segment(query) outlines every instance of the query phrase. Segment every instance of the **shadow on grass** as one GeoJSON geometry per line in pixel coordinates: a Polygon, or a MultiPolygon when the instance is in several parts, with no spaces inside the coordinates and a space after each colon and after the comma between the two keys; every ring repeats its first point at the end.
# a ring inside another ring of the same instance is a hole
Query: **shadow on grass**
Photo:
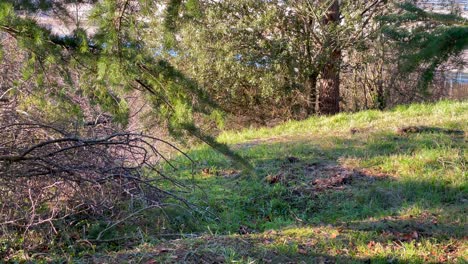
{"type": "Polygon", "coordinates": [[[397,257],[375,256],[377,257],[356,257],[318,253],[314,252],[313,247],[300,243],[291,243],[285,244],[280,248],[274,248],[270,246],[265,246],[265,238],[243,237],[235,236],[227,237],[206,236],[202,238],[182,241],[165,242],[138,251],[112,254],[94,255],[87,255],[82,259],[87,263],[211,263],[288,263],[364,263],[419,263],[418,261],[402,260],[397,257]]]}
{"type": "Polygon", "coordinates": [[[189,259],[181,260],[190,263],[223,263],[222,259],[248,261],[252,259],[265,263],[421,263],[428,261],[441,262],[459,257],[458,246],[446,247],[454,241],[463,241],[467,232],[462,215],[466,212],[467,184],[463,180],[463,138],[458,134],[451,134],[432,129],[430,133],[417,133],[401,135],[395,133],[353,134],[346,138],[333,136],[317,137],[303,137],[277,141],[260,140],[236,146],[239,152],[253,163],[256,169],[254,174],[241,174],[233,169],[229,162],[210,150],[196,150],[189,154],[196,159],[204,161],[198,168],[201,172],[195,181],[206,192],[193,196],[193,202],[210,209],[218,217],[217,221],[199,221],[200,232],[207,225],[215,234],[241,233],[240,238],[214,236],[213,240],[203,239],[198,246],[191,249],[189,259]],[[335,237],[317,235],[321,241],[310,244],[308,239],[287,235],[281,236],[281,243],[274,244],[274,238],[261,235],[273,230],[281,232],[291,227],[301,228],[299,233],[309,230],[327,230],[341,233],[335,237]],[[378,248],[369,258],[350,257],[378,248]],[[434,255],[423,257],[422,253],[434,255]],[[214,262],[209,262],[212,255],[214,262]]]}
{"type": "MultiPolygon", "coordinates": [[[[252,162],[256,169],[254,173],[244,174],[232,167],[230,163],[211,150],[194,150],[188,154],[200,162],[196,169],[200,172],[191,181],[200,187],[187,198],[207,211],[190,212],[183,218],[178,210],[164,212],[172,223],[171,228],[177,233],[213,234],[189,239],[156,239],[154,243],[134,251],[126,250],[121,253],[83,256],[86,261],[92,263],[128,263],[132,262],[145,263],[395,263],[418,263],[451,261],[463,254],[460,244],[467,237],[465,218],[468,196],[466,179],[462,179],[464,166],[463,153],[464,138],[457,134],[439,133],[433,129],[430,133],[417,133],[402,135],[394,133],[380,133],[374,134],[356,133],[344,138],[335,136],[289,138],[281,141],[256,141],[236,146],[238,151],[252,162]]],[[[191,173],[182,166],[176,173],[187,176],[191,173]]],[[[151,229],[151,215],[146,215],[147,225],[141,229],[151,229]]]]}
{"type": "Polygon", "coordinates": [[[323,237],[316,237],[314,233],[300,239],[293,239],[290,235],[278,233],[263,235],[223,236],[208,236],[187,240],[175,240],[160,243],[154,246],[150,245],[131,252],[119,253],[112,255],[89,255],[84,258],[87,263],[134,263],[136,259],[140,263],[412,263],[443,262],[456,259],[457,245],[453,244],[441,247],[440,255],[430,255],[418,257],[412,256],[398,256],[398,250],[404,250],[409,244],[385,241],[384,239],[370,240],[365,246],[369,251],[366,257],[353,256],[351,252],[355,251],[359,244],[342,235],[328,238],[325,243],[323,237]],[[370,257],[373,250],[380,251],[370,257]]]}
{"type": "Polygon", "coordinates": [[[212,207],[220,216],[219,221],[228,223],[217,227],[220,233],[235,232],[239,226],[244,225],[254,230],[260,231],[279,228],[293,224],[326,225],[341,225],[345,223],[354,223],[355,228],[366,225],[370,228],[393,229],[406,233],[406,227],[413,226],[422,229],[420,234],[448,238],[461,238],[466,232],[463,223],[456,223],[462,212],[466,210],[466,203],[468,199],[467,184],[461,180],[463,167],[463,153],[457,159],[452,153],[462,153],[464,138],[457,134],[448,134],[432,128],[431,133],[417,133],[409,135],[399,135],[395,133],[359,134],[343,138],[331,136],[319,138],[299,138],[278,142],[264,140],[237,146],[239,152],[256,166],[256,174],[232,179],[221,173],[227,169],[231,169],[229,163],[220,158],[208,158],[210,151],[202,150],[190,152],[191,156],[209,161],[200,168],[210,167],[219,172],[196,180],[209,193],[201,200],[204,205],[212,207]],[[423,225],[410,219],[395,219],[392,225],[384,218],[413,214],[420,215],[428,211],[438,214],[432,222],[423,225]],[[269,184],[265,177],[279,177],[273,184],[269,184]],[[316,186],[325,181],[325,187],[316,186]],[[448,206],[455,210],[447,211],[448,206]],[[369,224],[369,218],[375,224],[369,224]],[[352,163],[358,159],[357,165],[352,163]],[[448,223],[439,222],[443,219],[448,223]]]}

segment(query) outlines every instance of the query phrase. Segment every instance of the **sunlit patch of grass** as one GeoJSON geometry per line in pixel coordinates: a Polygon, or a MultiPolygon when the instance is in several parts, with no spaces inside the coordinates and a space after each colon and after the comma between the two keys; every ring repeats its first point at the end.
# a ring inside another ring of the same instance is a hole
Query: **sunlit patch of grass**
{"type": "Polygon", "coordinates": [[[350,128],[363,129],[370,129],[374,131],[385,131],[392,130],[398,127],[408,125],[425,125],[429,126],[443,124],[448,128],[459,129],[465,126],[462,122],[468,119],[468,101],[460,102],[442,101],[435,104],[414,104],[406,106],[399,106],[389,111],[384,112],[373,110],[366,111],[350,114],[340,114],[330,117],[312,117],[304,121],[290,121],[273,128],[247,129],[240,131],[228,131],[223,133],[219,136],[219,140],[231,144],[239,143],[251,140],[274,137],[295,136],[319,134],[339,134],[348,133],[350,128]]]}

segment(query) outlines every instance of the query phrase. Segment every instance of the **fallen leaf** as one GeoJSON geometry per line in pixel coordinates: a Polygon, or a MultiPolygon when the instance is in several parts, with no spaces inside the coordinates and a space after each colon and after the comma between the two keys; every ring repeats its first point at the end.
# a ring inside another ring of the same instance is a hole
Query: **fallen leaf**
{"type": "Polygon", "coordinates": [[[419,238],[419,234],[415,231],[414,231],[410,233],[396,233],[396,236],[398,240],[408,242],[415,240],[419,238]]]}
{"type": "Polygon", "coordinates": [[[451,244],[444,247],[444,252],[448,253],[452,253],[456,251],[457,249],[455,245],[451,244]]]}
{"type": "Polygon", "coordinates": [[[438,258],[439,262],[447,262],[448,260],[446,256],[439,256],[439,260],[438,258]]]}
{"type": "Polygon", "coordinates": [[[276,174],[278,175],[267,175],[269,176],[265,177],[265,181],[270,184],[274,184],[279,182],[280,181],[282,176],[281,174],[276,174]]]}

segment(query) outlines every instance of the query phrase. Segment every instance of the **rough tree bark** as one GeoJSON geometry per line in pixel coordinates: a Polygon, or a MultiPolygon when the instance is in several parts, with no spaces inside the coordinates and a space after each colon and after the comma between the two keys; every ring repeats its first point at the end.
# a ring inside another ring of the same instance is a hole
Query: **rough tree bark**
{"type": "Polygon", "coordinates": [[[326,59],[320,70],[320,78],[317,84],[318,85],[319,103],[319,112],[322,114],[335,114],[339,112],[340,86],[340,67],[342,59],[342,53],[338,42],[337,35],[333,32],[333,28],[339,24],[340,18],[340,8],[339,1],[335,0],[330,6],[327,13],[323,19],[323,24],[329,29],[328,38],[324,43],[327,54],[326,59]]]}

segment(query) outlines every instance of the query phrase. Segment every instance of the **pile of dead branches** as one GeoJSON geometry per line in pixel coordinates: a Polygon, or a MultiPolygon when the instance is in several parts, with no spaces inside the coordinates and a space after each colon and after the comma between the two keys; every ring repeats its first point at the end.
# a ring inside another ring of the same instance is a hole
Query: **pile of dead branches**
{"type": "MultiPolygon", "coordinates": [[[[160,146],[170,147],[182,153],[177,147],[161,139],[147,135],[118,131],[102,124],[88,124],[79,129],[66,129],[58,126],[41,123],[15,121],[0,125],[0,228],[4,233],[13,231],[17,233],[39,230],[53,235],[57,233],[56,222],[70,221],[78,216],[105,220],[108,224],[106,230],[149,208],[163,208],[168,202],[182,204],[186,202],[174,191],[168,191],[167,186],[173,186],[176,191],[185,187],[173,178],[164,176],[161,164],[171,167],[171,162],[158,150],[160,146]]],[[[99,240],[103,231],[95,239],[99,240]]]]}
{"type": "MultiPolygon", "coordinates": [[[[112,117],[79,91],[69,88],[58,67],[51,67],[47,73],[48,86],[44,87],[36,85],[33,78],[22,80],[22,68],[27,59],[26,52],[18,52],[18,45],[16,40],[10,36],[0,33],[0,43],[5,51],[0,62],[0,259],[9,254],[3,250],[10,248],[11,244],[5,245],[5,241],[23,241],[30,244],[29,248],[36,247],[38,243],[46,244],[52,239],[59,239],[70,234],[72,230],[79,230],[79,235],[72,240],[102,241],[109,236],[110,230],[122,224],[128,224],[149,209],[165,214],[161,208],[181,206],[185,209],[190,206],[183,198],[181,193],[187,193],[190,189],[175,179],[165,175],[164,171],[171,171],[173,166],[163,153],[183,152],[168,142],[153,136],[132,132],[126,129],[137,130],[114,123],[112,117]],[[52,87],[68,87],[63,95],[65,101],[81,109],[80,114],[76,115],[61,109],[56,97],[41,96],[54,107],[48,112],[28,100],[46,89],[46,93],[54,93],[52,87]],[[99,230],[93,234],[89,229],[91,225],[99,223],[99,230]]],[[[78,87],[78,71],[71,75],[74,87],[78,87]]],[[[18,245],[24,249],[29,246],[18,245]]]]}

